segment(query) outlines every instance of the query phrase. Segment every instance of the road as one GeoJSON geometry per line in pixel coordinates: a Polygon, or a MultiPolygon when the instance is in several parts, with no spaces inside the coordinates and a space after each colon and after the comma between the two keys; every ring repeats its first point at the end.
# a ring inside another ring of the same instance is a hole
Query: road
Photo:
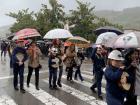
{"type": "Polygon", "coordinates": [[[92,84],[92,77],[93,79],[92,72],[92,65],[90,61],[86,62],[84,62],[81,68],[83,79],[84,77],[84,81],[82,82],[79,80],[75,80],[72,82],[70,82],[66,80],[66,73],[64,69],[62,80],[62,88],[60,88],[57,90],[51,90],[49,89],[48,78],[48,65],[47,67],[48,62],[46,57],[42,57],[44,58],[41,61],[41,65],[42,63],[43,67],[40,71],[40,83],[39,81],[40,86],[40,90],[38,92],[35,88],[34,77],[34,75],[32,76],[31,83],[29,88],[27,88],[26,84],[26,80],[28,71],[27,67],[27,63],[26,61],[25,67],[24,80],[25,84],[24,86],[26,90],[26,92],[27,93],[23,94],[18,91],[15,91],[13,88],[13,83],[12,85],[13,79],[13,71],[9,66],[9,58],[7,55],[6,59],[2,58],[1,57],[0,66],[0,105],[106,105],[105,98],[105,81],[103,78],[103,85],[102,89],[104,100],[100,100],[97,98],[97,94],[94,93],[89,89],[92,84]]]}

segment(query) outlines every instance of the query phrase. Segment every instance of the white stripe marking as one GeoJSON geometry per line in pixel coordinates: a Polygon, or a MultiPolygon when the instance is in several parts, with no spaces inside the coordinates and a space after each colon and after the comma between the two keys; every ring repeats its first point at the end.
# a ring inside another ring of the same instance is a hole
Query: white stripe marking
{"type": "Polygon", "coordinates": [[[32,84],[31,83],[29,88],[26,88],[26,92],[27,91],[31,94],[36,98],[46,105],[67,105],[61,101],[48,93],[45,91],[41,89],[37,91],[35,88],[36,87],[32,84]]]}
{"type": "Polygon", "coordinates": [[[6,95],[2,95],[4,96],[0,96],[0,105],[17,105],[13,99],[10,99],[12,98],[6,95]]]}
{"type": "MultiPolygon", "coordinates": [[[[95,99],[95,97],[89,95],[83,92],[73,88],[67,85],[63,84],[62,83],[63,87],[60,89],[62,90],[70,94],[71,94],[76,97],[84,101],[89,104],[94,105],[99,105],[96,103],[100,103],[100,105],[106,105],[106,103],[104,102],[100,102],[100,101],[95,99]]],[[[44,78],[44,82],[48,83],[48,78],[46,81],[44,78]]]]}
{"type": "MultiPolygon", "coordinates": [[[[93,76],[85,74],[81,74],[83,77],[91,80],[93,79],[93,76]]],[[[105,81],[104,77],[103,75],[102,83],[105,84],[106,84],[106,79],[105,81]]]]}
{"type": "MultiPolygon", "coordinates": [[[[10,76],[0,77],[0,80],[12,78],[15,76],[11,75],[10,76]]],[[[47,73],[49,71],[44,70],[42,71],[38,72],[40,73],[47,73]]],[[[29,73],[25,73],[24,76],[27,76],[28,74],[29,73]]],[[[34,72],[33,74],[35,74],[34,72]]]]}
{"type": "Polygon", "coordinates": [[[92,76],[93,74],[93,72],[87,71],[84,70],[84,71],[81,70],[82,73],[87,73],[87,74],[92,76]]]}
{"type": "MultiPolygon", "coordinates": [[[[92,83],[85,81],[80,82],[82,81],[75,81],[77,80],[73,81],[81,85],[85,86],[89,88],[93,85],[92,83]]],[[[105,88],[102,87],[102,91],[105,95],[106,91],[105,88]]],[[[63,74],[62,78],[66,79],[66,76],[64,75],[63,74]]]]}

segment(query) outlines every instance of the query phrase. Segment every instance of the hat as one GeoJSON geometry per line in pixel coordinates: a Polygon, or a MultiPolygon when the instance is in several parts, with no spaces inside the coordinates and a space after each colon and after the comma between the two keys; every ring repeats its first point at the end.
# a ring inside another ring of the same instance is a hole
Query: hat
{"type": "Polygon", "coordinates": [[[123,58],[121,52],[117,50],[113,50],[109,55],[108,58],[111,59],[116,60],[120,60],[121,61],[125,59],[123,58]]]}

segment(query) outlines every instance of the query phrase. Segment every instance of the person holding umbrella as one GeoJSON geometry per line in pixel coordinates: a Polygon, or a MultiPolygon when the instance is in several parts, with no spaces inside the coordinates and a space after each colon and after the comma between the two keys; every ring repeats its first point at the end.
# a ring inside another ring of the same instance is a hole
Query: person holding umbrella
{"type": "Polygon", "coordinates": [[[48,61],[49,73],[49,88],[52,89],[57,89],[57,83],[56,85],[57,77],[57,73],[59,66],[59,62],[60,62],[58,57],[57,56],[58,50],[56,48],[52,48],[51,47],[48,61]],[[52,80],[53,78],[53,82],[52,80]]]}
{"type": "Polygon", "coordinates": [[[56,57],[59,58],[59,62],[60,60],[59,65],[59,69],[58,67],[59,71],[57,83],[58,86],[61,87],[62,87],[61,80],[63,72],[63,64],[62,57],[64,54],[64,49],[60,40],[58,39],[54,39],[52,42],[52,47],[50,48],[54,48],[57,49],[58,53],[57,51],[56,57]]]}
{"type": "Polygon", "coordinates": [[[12,57],[13,67],[14,81],[13,82],[14,88],[17,92],[19,90],[18,87],[18,73],[20,77],[20,91],[23,93],[25,93],[24,84],[24,74],[23,76],[24,72],[24,63],[27,59],[28,58],[27,53],[24,47],[24,40],[18,40],[17,42],[18,46],[15,48],[14,49],[12,53],[12,57]]]}
{"type": "Polygon", "coordinates": [[[98,90],[98,98],[102,100],[103,99],[101,89],[102,83],[101,83],[103,75],[103,69],[105,66],[105,62],[104,58],[102,54],[102,47],[100,46],[98,47],[97,48],[97,49],[95,53],[93,53],[94,55],[93,54],[91,58],[93,62],[94,71],[95,75],[95,82],[90,88],[94,93],[95,91],[96,86],[98,90]]]}

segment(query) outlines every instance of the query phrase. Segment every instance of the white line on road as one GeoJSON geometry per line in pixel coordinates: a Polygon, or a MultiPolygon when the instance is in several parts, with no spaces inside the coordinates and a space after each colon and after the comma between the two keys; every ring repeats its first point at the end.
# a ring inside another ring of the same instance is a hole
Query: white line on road
{"type": "MultiPolygon", "coordinates": [[[[96,100],[95,97],[89,95],[83,92],[73,88],[65,84],[61,84],[64,86],[60,89],[80,99],[81,100],[82,100],[91,105],[105,105],[107,104],[103,101],[98,102],[100,101],[98,100],[96,100]],[[98,104],[99,103],[101,104],[98,104]]],[[[44,82],[48,83],[48,78],[46,81],[44,78],[44,82]]]]}
{"type": "MultiPolygon", "coordinates": [[[[11,75],[9,76],[0,77],[0,80],[13,78],[15,76],[11,75]]],[[[47,73],[49,71],[44,70],[42,71],[38,72],[40,73],[47,73]]],[[[24,76],[27,76],[28,74],[29,73],[25,73],[24,76]]],[[[34,73],[33,72],[33,74],[34,74],[34,73]]]]}
{"type": "Polygon", "coordinates": [[[12,98],[6,95],[2,95],[4,96],[0,96],[0,105],[17,105],[13,99],[10,99],[12,98]]]}
{"type": "Polygon", "coordinates": [[[37,91],[35,88],[36,87],[32,84],[31,83],[29,88],[26,88],[26,91],[33,95],[33,96],[39,100],[46,105],[67,105],[61,101],[48,93],[45,91],[41,89],[37,91]]]}

